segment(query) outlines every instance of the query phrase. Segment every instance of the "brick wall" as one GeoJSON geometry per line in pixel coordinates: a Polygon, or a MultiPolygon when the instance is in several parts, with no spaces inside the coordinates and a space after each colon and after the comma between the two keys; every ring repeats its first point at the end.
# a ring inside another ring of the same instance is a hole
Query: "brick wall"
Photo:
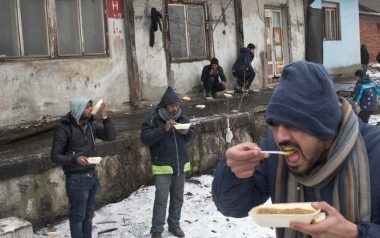
{"type": "Polygon", "coordinates": [[[380,16],[376,16],[362,15],[361,13],[360,18],[360,38],[361,44],[365,44],[367,47],[368,51],[370,55],[370,62],[372,62],[376,61],[376,56],[380,50],[380,16]]]}

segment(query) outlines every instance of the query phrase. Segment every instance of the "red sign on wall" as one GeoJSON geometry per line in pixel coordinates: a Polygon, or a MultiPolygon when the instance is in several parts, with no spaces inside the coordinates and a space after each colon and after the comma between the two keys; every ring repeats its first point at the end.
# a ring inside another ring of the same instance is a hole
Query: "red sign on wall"
{"type": "Polygon", "coordinates": [[[107,16],[110,18],[123,18],[123,10],[124,12],[123,4],[123,0],[107,0],[107,16]]]}

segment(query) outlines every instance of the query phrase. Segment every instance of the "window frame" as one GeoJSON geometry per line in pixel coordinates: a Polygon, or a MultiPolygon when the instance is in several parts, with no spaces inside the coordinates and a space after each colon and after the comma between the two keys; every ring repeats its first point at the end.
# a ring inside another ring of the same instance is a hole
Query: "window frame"
{"type": "Polygon", "coordinates": [[[209,59],[211,52],[210,42],[213,40],[210,36],[210,28],[208,20],[209,16],[207,2],[203,0],[166,0],[166,10],[167,22],[166,20],[167,28],[168,48],[170,60],[173,63],[190,62],[194,62],[201,61],[209,59]],[[205,52],[205,56],[199,57],[190,57],[190,42],[189,38],[190,34],[188,29],[188,25],[186,22],[185,25],[186,42],[187,48],[187,53],[188,57],[184,58],[173,58],[172,54],[172,50],[170,28],[170,21],[168,11],[169,13],[169,5],[184,5],[185,15],[187,19],[188,10],[188,6],[201,6],[203,10],[203,14],[204,18],[203,20],[204,28],[204,38],[205,52]]]}
{"type": "Polygon", "coordinates": [[[323,40],[326,41],[339,41],[342,39],[341,36],[341,23],[340,17],[341,19],[340,12],[340,3],[336,2],[322,1],[323,22],[322,26],[323,28],[323,40]],[[335,29],[335,31],[331,30],[331,32],[327,33],[326,26],[326,22],[327,12],[331,13],[330,14],[329,13],[330,17],[332,12],[335,13],[334,22],[329,21],[329,27],[333,26],[335,29]]]}
{"type": "MultiPolygon", "coordinates": [[[[97,58],[109,57],[109,41],[108,37],[109,33],[107,23],[108,21],[106,0],[100,0],[102,5],[101,13],[102,12],[103,27],[102,31],[103,33],[104,53],[85,53],[83,46],[84,44],[83,28],[80,24],[79,36],[80,35],[79,43],[81,52],[79,54],[65,55],[59,55],[58,30],[57,13],[55,0],[43,0],[44,4],[45,15],[47,47],[47,55],[25,55],[25,49],[23,39],[23,31],[22,26],[20,0],[15,0],[15,5],[16,21],[15,23],[17,35],[17,49],[20,55],[16,56],[8,56],[0,55],[0,62],[9,61],[21,61],[34,59],[39,60],[71,59],[97,58]]],[[[82,22],[82,12],[79,12],[77,21],[82,22]]],[[[76,5],[80,11],[81,6],[80,0],[76,0],[76,5]]]]}

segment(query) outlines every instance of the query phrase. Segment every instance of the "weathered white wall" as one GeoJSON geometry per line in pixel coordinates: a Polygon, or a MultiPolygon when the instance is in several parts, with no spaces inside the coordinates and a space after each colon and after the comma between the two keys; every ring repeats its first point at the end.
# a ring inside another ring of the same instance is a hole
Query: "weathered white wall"
{"type": "Polygon", "coordinates": [[[265,53],[265,30],[264,5],[264,1],[241,0],[242,8],[242,14],[244,41],[244,46],[246,46],[250,43],[253,43],[256,47],[255,53],[255,57],[252,63],[253,68],[257,71],[257,73],[253,83],[253,87],[257,88],[261,88],[264,84],[264,65],[262,59],[265,53]]]}
{"type": "Polygon", "coordinates": [[[0,64],[0,93],[1,97],[0,110],[0,127],[4,126],[15,125],[21,122],[30,121],[36,121],[46,117],[55,117],[63,115],[68,112],[68,103],[71,98],[75,96],[83,96],[95,100],[102,98],[109,104],[109,108],[119,108],[124,102],[129,101],[129,88],[127,72],[123,19],[108,19],[110,53],[110,57],[70,59],[57,59],[51,60],[47,59],[14,61],[0,64]]]}
{"type": "Polygon", "coordinates": [[[142,96],[143,100],[151,100],[160,98],[168,85],[166,67],[166,62],[165,51],[163,43],[163,33],[159,30],[155,32],[155,43],[153,47],[150,47],[149,42],[149,32],[151,23],[150,16],[150,11],[153,6],[159,11],[163,11],[163,4],[162,0],[148,0],[144,1],[140,0],[134,0],[133,4],[135,15],[134,22],[135,20],[135,31],[136,53],[140,79],[142,87],[142,96]]]}
{"type": "Polygon", "coordinates": [[[265,40],[265,8],[269,8],[273,7],[282,9],[283,17],[286,21],[282,24],[287,26],[287,29],[284,29],[284,39],[288,39],[284,43],[284,50],[285,64],[298,60],[304,59],[305,51],[305,34],[304,19],[303,0],[297,0],[292,1],[282,0],[270,0],[260,1],[242,0],[243,29],[244,35],[244,44],[252,43],[256,45],[255,58],[252,64],[258,73],[257,74],[254,83],[254,88],[260,88],[265,86],[265,81],[267,77],[266,73],[264,69],[266,63],[265,54],[266,47],[265,40]]]}
{"type": "MultiPolygon", "coordinates": [[[[208,7],[211,12],[209,18],[210,24],[210,28],[214,29],[213,34],[213,42],[212,42],[214,54],[215,55],[210,57],[216,57],[219,61],[219,65],[222,66],[227,79],[227,88],[233,88],[236,81],[232,75],[232,66],[236,59],[237,55],[236,30],[235,10],[233,2],[231,2],[227,9],[225,9],[225,17],[226,23],[225,25],[221,17],[218,23],[219,18],[222,14],[222,5],[224,8],[228,5],[229,0],[213,0],[208,2],[208,7]]],[[[171,63],[171,69],[174,77],[175,87],[177,91],[184,94],[185,93],[193,90],[193,87],[199,85],[203,87],[200,79],[202,70],[204,66],[210,64],[209,60],[202,61],[185,63],[171,63]]]]}
{"type": "MultiPolygon", "coordinates": [[[[150,9],[153,7],[163,12],[163,0],[148,0],[144,1],[138,0],[134,1],[135,18],[136,52],[138,60],[140,79],[142,83],[142,98],[145,100],[152,100],[159,99],[162,95],[166,87],[170,85],[174,87],[177,93],[182,94],[196,90],[194,87],[201,86],[200,76],[202,69],[205,65],[209,64],[209,60],[198,61],[194,62],[170,63],[169,76],[167,74],[167,61],[163,41],[164,34],[159,30],[155,32],[155,42],[154,47],[149,47],[150,9]],[[171,77],[173,79],[172,83],[169,83],[171,77]]],[[[215,28],[213,35],[213,50],[214,52],[225,72],[228,81],[228,85],[233,85],[233,80],[231,70],[233,64],[236,57],[236,35],[234,6],[232,2],[225,11],[226,25],[221,21],[216,25],[217,20],[222,13],[221,2],[225,8],[229,1],[212,0],[208,2],[208,8],[211,9],[210,23],[210,27],[215,28]]],[[[168,17],[164,15],[163,18],[168,17]]]]}

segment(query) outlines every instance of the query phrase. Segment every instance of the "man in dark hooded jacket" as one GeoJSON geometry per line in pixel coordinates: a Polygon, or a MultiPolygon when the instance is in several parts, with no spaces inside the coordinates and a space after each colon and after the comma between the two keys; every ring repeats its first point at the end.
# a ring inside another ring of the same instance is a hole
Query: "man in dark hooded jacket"
{"type": "Polygon", "coordinates": [[[102,122],[94,120],[91,113],[93,108],[90,100],[83,98],[74,98],[70,103],[70,111],[62,120],[60,126],[56,129],[52,147],[51,156],[52,161],[61,165],[66,176],[66,193],[68,197],[70,207],[69,216],[70,229],[72,238],[88,238],[92,237],[92,217],[93,219],[96,200],[96,194],[100,188],[99,181],[95,169],[95,164],[90,164],[87,158],[95,156],[95,138],[105,141],[110,141],[116,139],[116,134],[114,126],[111,120],[107,115],[106,108],[104,102],[101,105],[98,114],[102,119],[102,122]]]}
{"type": "Polygon", "coordinates": [[[370,79],[368,75],[365,75],[362,70],[358,70],[354,73],[357,81],[353,93],[352,97],[354,102],[359,104],[360,109],[361,109],[358,115],[361,120],[365,123],[368,123],[369,117],[376,111],[377,103],[377,85],[370,79]]]}
{"type": "Polygon", "coordinates": [[[183,237],[184,233],[180,227],[180,220],[184,189],[185,173],[190,170],[188,143],[195,138],[195,130],[191,127],[184,129],[175,129],[175,125],[189,123],[189,119],[184,116],[180,108],[180,100],[172,88],[168,87],[156,109],[148,116],[142,126],[141,139],[144,145],[149,146],[152,163],[152,170],[154,177],[155,188],[156,188],[151,231],[151,238],[161,238],[161,234],[164,229],[168,196],[170,193],[169,215],[167,220],[169,227],[169,231],[177,237],[183,237]]]}
{"type": "Polygon", "coordinates": [[[334,238],[353,237],[373,238],[380,237],[380,174],[377,170],[380,166],[380,128],[363,123],[358,119],[351,106],[344,98],[338,98],[333,84],[326,69],[321,65],[304,61],[299,61],[286,66],[283,71],[280,82],[273,93],[267,109],[266,122],[271,126],[260,146],[254,143],[246,142],[229,148],[226,153],[226,157],[219,160],[216,170],[212,188],[214,202],[220,212],[227,216],[238,217],[246,217],[252,207],[258,206],[271,198],[273,203],[312,202],[313,207],[326,213],[326,219],[317,224],[307,224],[295,222],[290,222],[290,229],[276,228],[277,238],[312,237],[334,238]],[[283,155],[269,154],[263,150],[279,150],[291,152],[291,154],[283,155]]]}
{"type": "Polygon", "coordinates": [[[254,58],[254,55],[255,45],[251,43],[249,44],[248,44],[246,48],[242,48],[240,49],[240,53],[236,61],[233,66],[232,71],[233,76],[237,78],[237,84],[234,88],[236,92],[241,93],[244,91],[247,92],[251,85],[253,81],[255,76],[255,72],[251,64],[254,58]]]}

